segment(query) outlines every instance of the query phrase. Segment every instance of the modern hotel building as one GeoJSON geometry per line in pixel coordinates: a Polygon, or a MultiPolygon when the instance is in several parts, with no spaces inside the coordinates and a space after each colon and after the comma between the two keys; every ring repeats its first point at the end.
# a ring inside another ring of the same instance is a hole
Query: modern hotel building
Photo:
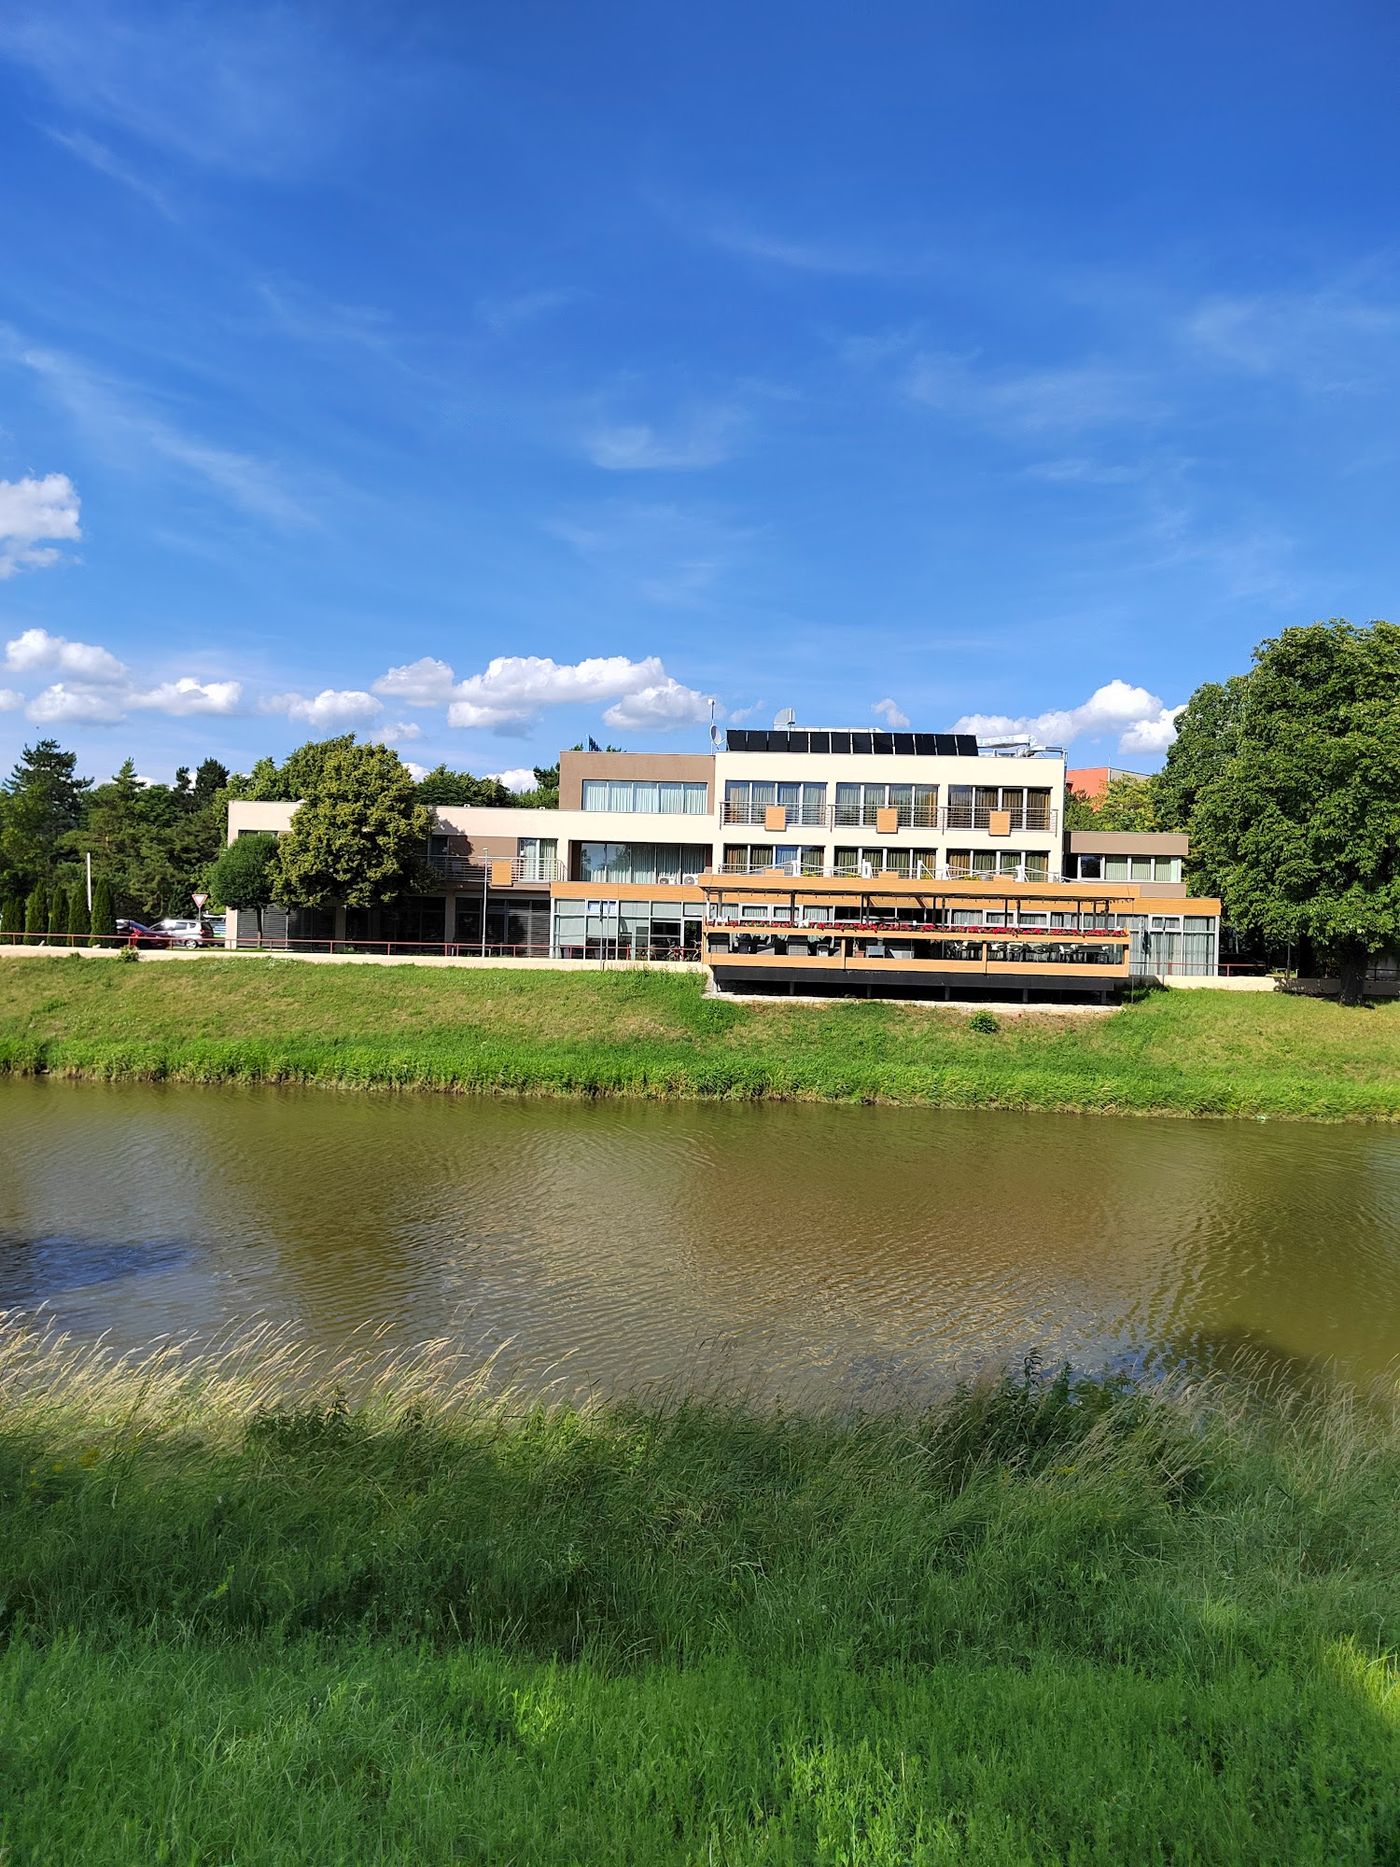
{"type": "MultiPolygon", "coordinates": [[[[1064,755],[1025,745],[983,744],[960,734],[781,728],[729,732],[723,747],[707,754],[562,753],[558,809],[439,807],[427,857],[435,885],[383,907],[264,912],[262,942],[564,961],[704,961],[720,990],[911,997],[1113,998],[1132,977],[1216,972],[1220,903],[1188,898],[1183,880],[1184,836],[1063,833],[1064,755]]],[[[289,829],[295,803],[233,803],[228,834],[289,829]]],[[[243,945],[256,936],[255,916],[241,914],[233,938],[243,945]]]]}

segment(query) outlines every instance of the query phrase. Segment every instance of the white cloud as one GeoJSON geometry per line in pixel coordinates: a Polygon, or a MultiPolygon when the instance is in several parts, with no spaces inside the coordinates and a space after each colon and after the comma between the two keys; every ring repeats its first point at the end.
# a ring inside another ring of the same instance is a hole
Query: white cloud
{"type": "Polygon", "coordinates": [[[627,695],[605,710],[602,716],[606,725],[625,730],[667,730],[685,725],[706,722],[709,717],[709,699],[699,692],[683,685],[668,676],[665,680],[627,695]]]}
{"type": "Polygon", "coordinates": [[[373,728],[366,736],[370,740],[389,745],[397,745],[403,742],[410,742],[422,737],[422,727],[416,722],[387,722],[373,728]]]}
{"type": "Polygon", "coordinates": [[[892,730],[909,728],[911,721],[892,698],[885,698],[873,703],[871,711],[885,720],[886,726],[892,730]]]}
{"type": "Polygon", "coordinates": [[[1176,720],[1185,709],[1185,703],[1172,708],[1162,707],[1155,717],[1148,717],[1133,723],[1120,739],[1120,750],[1124,753],[1164,753],[1172,743],[1176,734],[1176,720]]]}
{"type": "Polygon", "coordinates": [[[1069,456],[1032,463],[1023,470],[1023,476],[1053,485],[1119,485],[1133,483],[1143,478],[1142,468],[1128,465],[1115,465],[1080,456],[1069,456]]]}
{"type": "Polygon", "coordinates": [[[493,657],[484,671],[455,684],[447,722],[454,727],[506,727],[523,725],[544,705],[583,704],[618,699],[667,682],[668,676],[659,658],[649,657],[637,662],[623,656],[586,658],[575,664],[558,664],[548,657],[493,657]]]}
{"type": "Polygon", "coordinates": [[[537,784],[533,768],[510,768],[502,771],[485,774],[513,792],[523,792],[533,790],[537,784]]]}
{"type": "Polygon", "coordinates": [[[746,706],[732,709],[728,716],[731,724],[738,725],[754,717],[763,711],[766,702],[759,700],[746,706]]]}
{"type": "Polygon", "coordinates": [[[126,679],[128,672],[124,664],[104,648],[53,635],[41,628],[30,628],[6,643],[4,667],[11,672],[21,674],[62,673],[88,683],[118,682],[126,679]]]}
{"type": "Polygon", "coordinates": [[[47,687],[31,700],[27,708],[27,717],[33,722],[47,724],[72,723],[111,724],[120,722],[124,717],[122,697],[112,689],[59,682],[47,687]]]}
{"type": "Polygon", "coordinates": [[[0,711],[9,711],[17,709],[23,704],[23,696],[17,691],[10,689],[0,688],[0,711]]]}
{"type": "Polygon", "coordinates": [[[955,722],[954,731],[991,739],[1026,734],[1046,744],[1067,745],[1080,738],[1100,738],[1117,732],[1122,753],[1164,751],[1174,737],[1175,719],[1182,707],[1167,708],[1159,697],[1142,688],[1115,678],[1097,689],[1084,703],[1069,709],[1052,710],[1033,716],[967,715],[955,722]]]}
{"type": "Polygon", "coordinates": [[[415,782],[421,781],[427,774],[427,767],[411,760],[400,760],[415,782]]]}
{"type": "Polygon", "coordinates": [[[17,481],[0,480],[0,580],[9,578],[22,569],[43,567],[56,561],[60,554],[54,541],[73,542],[81,537],[79,521],[80,499],[67,474],[51,472],[41,478],[26,477],[17,481]]]}
{"type": "Polygon", "coordinates": [[[690,422],[665,434],[646,422],[600,427],[586,439],[585,450],[596,466],[612,471],[695,470],[717,465],[730,457],[741,419],[737,410],[722,407],[697,414],[690,422]]]}
{"type": "Polygon", "coordinates": [[[371,684],[375,693],[411,706],[429,707],[445,703],[452,697],[455,677],[452,667],[440,658],[423,657],[413,662],[393,667],[371,684]]]}
{"type": "Polygon", "coordinates": [[[288,719],[320,729],[348,727],[367,722],[380,712],[380,704],[372,694],[359,690],[325,690],[310,698],[293,692],[271,696],[263,704],[262,711],[284,713],[288,719]]]}
{"type": "Polygon", "coordinates": [[[151,690],[131,692],[126,703],[135,708],[163,712],[176,717],[195,715],[226,715],[236,711],[242,699],[242,685],[237,681],[217,681],[202,683],[191,677],[183,677],[162,683],[151,690]]]}

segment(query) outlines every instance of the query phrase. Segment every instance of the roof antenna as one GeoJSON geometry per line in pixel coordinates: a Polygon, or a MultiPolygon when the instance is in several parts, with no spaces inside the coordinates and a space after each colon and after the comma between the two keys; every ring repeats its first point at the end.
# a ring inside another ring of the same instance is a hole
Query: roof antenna
{"type": "Polygon", "coordinates": [[[716,700],[713,696],[708,698],[709,718],[709,731],[712,747],[716,753],[725,750],[723,733],[716,723],[716,700]]]}

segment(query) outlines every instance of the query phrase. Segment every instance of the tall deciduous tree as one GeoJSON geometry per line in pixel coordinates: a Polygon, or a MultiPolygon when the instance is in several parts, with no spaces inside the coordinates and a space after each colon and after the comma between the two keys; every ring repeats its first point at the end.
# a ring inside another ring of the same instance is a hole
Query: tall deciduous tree
{"type": "Polygon", "coordinates": [[[432,810],[418,801],[413,778],[392,748],[377,744],[358,745],[348,738],[323,745],[289,832],[279,838],[274,867],[274,897],[288,906],[325,908],[339,901],[358,908],[390,900],[424,878],[428,838],[433,826],[432,810]]]}
{"type": "Polygon", "coordinates": [[[255,911],[258,918],[258,932],[261,937],[263,911],[274,899],[274,870],[278,838],[271,833],[244,834],[225,847],[207,872],[206,885],[213,902],[228,909],[255,911]]]}
{"type": "MultiPolygon", "coordinates": [[[[1369,957],[1400,942],[1400,628],[1386,621],[1360,626],[1338,620],[1291,629],[1259,646],[1250,674],[1193,696],[1177,728],[1201,760],[1191,783],[1190,832],[1198,866],[1218,880],[1228,918],[1237,926],[1275,943],[1308,939],[1338,974],[1343,1003],[1361,1002],[1369,957]]],[[[1177,755],[1185,778],[1186,751],[1177,755]]]]}

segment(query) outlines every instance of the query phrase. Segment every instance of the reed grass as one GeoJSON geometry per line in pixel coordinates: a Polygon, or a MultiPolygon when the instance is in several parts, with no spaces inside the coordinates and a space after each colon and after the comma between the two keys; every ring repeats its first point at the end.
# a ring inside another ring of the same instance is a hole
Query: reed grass
{"type": "Polygon", "coordinates": [[[1379,1862],[1400,1848],[1397,1679],[1400,1439],[1393,1407],[1338,1398],[1253,1405],[1219,1386],[1155,1391],[1028,1370],[960,1392],[919,1416],[763,1415],[732,1399],[581,1407],[497,1394],[444,1343],[406,1364],[374,1341],[338,1364],[271,1332],[196,1358],[174,1348],[125,1359],[11,1325],[0,1342],[0,1853],[17,1862],[851,1863],[1379,1862]]]}
{"type": "Polygon", "coordinates": [[[1400,1118],[1400,1007],[1347,1011],[1333,1003],[1285,996],[1163,991],[1112,1013],[1003,1016],[995,1033],[972,1029],[967,1011],[931,1006],[841,1003],[826,1006],[734,1003],[705,998],[696,975],[521,973],[308,965],[289,960],[213,956],[121,968],[79,957],[46,959],[0,956],[0,1072],[196,1083],[236,1082],[570,1096],[769,1098],[1087,1111],[1381,1120],[1400,1118]]]}

